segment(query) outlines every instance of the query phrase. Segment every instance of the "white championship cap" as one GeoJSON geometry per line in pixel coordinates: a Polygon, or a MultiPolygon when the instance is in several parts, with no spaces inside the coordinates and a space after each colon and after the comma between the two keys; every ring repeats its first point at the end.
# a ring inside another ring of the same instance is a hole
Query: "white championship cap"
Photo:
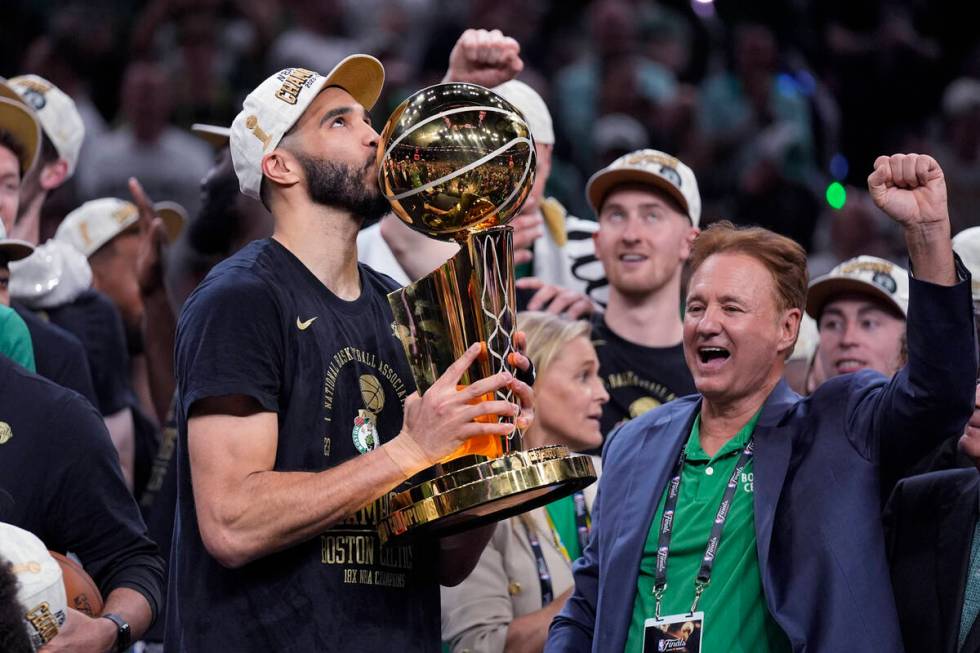
{"type": "Polygon", "coordinates": [[[137,223],[139,216],[138,209],[133,203],[115,198],[100,198],[86,202],[67,215],[58,227],[54,237],[56,241],[67,243],[87,257],[91,255],[115,237],[131,226],[137,223]]]}
{"type": "Polygon", "coordinates": [[[852,293],[873,296],[896,308],[903,316],[907,316],[909,299],[909,280],[908,273],[905,269],[886,260],[874,256],[862,255],[845,261],[834,268],[827,274],[812,281],[807,292],[806,311],[813,319],[818,320],[826,304],[838,295],[852,293]]]}
{"type": "Polygon", "coordinates": [[[701,201],[695,176],[692,170],[678,159],[660,151],[651,149],[643,149],[626,154],[591,176],[586,187],[586,197],[597,215],[606,197],[614,187],[628,183],[646,184],[658,187],[677,200],[695,227],[699,226],[701,211],[701,201]]]}
{"type": "MultiPolygon", "coordinates": [[[[67,243],[87,257],[89,257],[114,238],[139,221],[139,211],[135,204],[116,198],[100,198],[86,202],[68,214],[59,226],[54,237],[56,241],[67,243]]],[[[154,204],[154,208],[164,223],[168,241],[172,243],[180,233],[187,220],[187,211],[177,202],[166,201],[154,204]]]]}
{"type": "Polygon", "coordinates": [[[24,624],[34,650],[38,650],[55,636],[67,618],[67,599],[60,565],[50,554],[43,542],[32,533],[12,525],[0,522],[0,563],[9,562],[19,585],[17,599],[21,605],[24,624]]]}
{"type": "Polygon", "coordinates": [[[229,127],[203,123],[194,123],[191,127],[191,131],[197,136],[208,143],[214,148],[220,150],[228,145],[231,131],[229,127]]]}
{"type": "Polygon", "coordinates": [[[532,87],[519,80],[511,80],[490,89],[512,104],[524,115],[534,141],[542,144],[553,145],[555,140],[551,115],[543,99],[532,87]]]}
{"type": "Polygon", "coordinates": [[[368,55],[359,54],[346,57],[326,75],[301,68],[286,68],[266,79],[245,98],[242,110],[232,122],[230,137],[230,148],[235,171],[243,194],[258,200],[263,176],[261,167],[264,156],[275,149],[283,137],[299,119],[321,90],[329,86],[340,86],[367,110],[371,109],[380,95],[384,79],[384,71],[380,61],[368,55]]]}
{"type": "Polygon", "coordinates": [[[980,301],[980,227],[972,227],[963,230],[955,235],[952,240],[952,246],[972,276],[971,287],[974,302],[980,301]]]}
{"type": "Polygon", "coordinates": [[[22,102],[33,109],[43,130],[54,146],[59,156],[67,162],[69,177],[74,173],[85,134],[84,124],[74,101],[66,94],[47,80],[37,75],[23,75],[11,78],[0,84],[0,94],[22,102]]]}
{"type": "Polygon", "coordinates": [[[32,255],[22,260],[10,263],[10,282],[9,287],[11,298],[21,301],[33,309],[44,309],[53,308],[72,301],[92,285],[92,271],[85,256],[69,244],[51,239],[36,248],[32,255]]]}
{"type": "Polygon", "coordinates": [[[34,246],[27,242],[22,240],[7,238],[6,230],[1,220],[0,222],[0,263],[4,264],[23,259],[31,255],[34,251],[34,246]]]}

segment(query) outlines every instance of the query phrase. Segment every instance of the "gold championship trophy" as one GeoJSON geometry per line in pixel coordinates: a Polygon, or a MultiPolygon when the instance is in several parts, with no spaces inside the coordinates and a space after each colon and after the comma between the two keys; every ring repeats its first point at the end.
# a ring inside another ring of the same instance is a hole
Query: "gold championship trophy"
{"type": "MultiPolygon", "coordinates": [[[[412,95],[397,108],[387,122],[379,141],[379,182],[396,215],[414,229],[429,236],[458,242],[461,251],[439,268],[417,282],[387,296],[394,313],[394,329],[403,344],[420,394],[426,391],[441,374],[475,342],[485,343],[484,354],[459,381],[466,385],[512,367],[509,355],[514,352],[516,305],[514,283],[512,227],[505,225],[521,208],[534,182],[535,152],[527,124],[520,112],[504,99],[483,87],[458,82],[429,87],[412,95]]],[[[391,497],[389,511],[378,526],[382,541],[397,536],[422,534],[444,536],[524,512],[567,495],[594,482],[596,475],[590,457],[571,454],[565,446],[550,446],[524,451],[522,433],[517,430],[507,436],[482,436],[469,439],[459,449],[423,474],[424,481],[391,497]]],[[[510,390],[498,391],[498,399],[516,401],[510,390]]],[[[485,419],[514,422],[515,417],[491,416],[485,419]]]]}

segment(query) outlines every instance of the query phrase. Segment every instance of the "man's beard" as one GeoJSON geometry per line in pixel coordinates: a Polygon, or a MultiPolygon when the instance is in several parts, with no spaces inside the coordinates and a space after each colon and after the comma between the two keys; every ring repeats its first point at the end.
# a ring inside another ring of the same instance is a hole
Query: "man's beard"
{"type": "Polygon", "coordinates": [[[364,176],[371,165],[371,159],[362,168],[321,158],[296,154],[307,178],[310,199],[315,203],[347,210],[367,224],[374,223],[391,210],[387,200],[376,186],[368,186],[363,183],[364,176]]]}

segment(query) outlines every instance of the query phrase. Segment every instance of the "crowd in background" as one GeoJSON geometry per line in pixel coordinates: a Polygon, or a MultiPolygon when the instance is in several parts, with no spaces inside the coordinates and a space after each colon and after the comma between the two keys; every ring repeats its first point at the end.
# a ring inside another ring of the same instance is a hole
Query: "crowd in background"
{"type": "MultiPolygon", "coordinates": [[[[71,97],[85,131],[82,142],[55,135],[36,104],[45,138],[33,163],[21,147],[0,141],[20,161],[20,211],[8,216],[0,194],[0,283],[12,293],[0,301],[25,320],[30,336],[15,335],[10,323],[0,324],[0,347],[9,356],[26,337],[34,351],[16,362],[82,394],[91,404],[75,405],[53,390],[35,404],[20,369],[0,363],[0,383],[21,383],[0,404],[28,425],[52,414],[53,433],[106,429],[116,450],[79,439],[69,447],[57,438],[44,445],[66,479],[88,467],[71,463],[90,458],[95,485],[68,501],[48,487],[34,532],[48,544],[96,561],[89,569],[101,586],[114,588],[105,609],[121,611],[140,634],[163,612],[176,497],[177,387],[173,353],[180,308],[214,265],[272,231],[271,204],[241,195],[227,131],[249,92],[283,67],[328,72],[350,53],[370,53],[384,64],[385,84],[371,115],[376,130],[410,93],[452,77],[456,41],[468,28],[497,29],[520,44],[520,86],[499,87],[498,92],[525,112],[545,170],[528,206],[550,235],[519,246],[518,275],[544,278],[518,286],[521,309],[550,309],[576,318],[592,312],[591,322],[566,323],[539,312],[524,313],[522,325],[541,348],[528,354],[549,376],[539,377],[536,445],[557,444],[598,455],[603,439],[625,421],[696,390],[680,338],[685,305],[682,269],[699,228],[759,225],[798,243],[810,278],[870,286],[879,310],[893,325],[882,362],[831,368],[824,304],[832,303],[812,286],[802,308],[821,324],[800,337],[803,367],[785,372],[794,390],[807,395],[826,380],[867,366],[889,377],[909,360],[904,324],[910,318],[907,233],[869,192],[867,179],[879,154],[925,152],[938,161],[945,179],[952,236],[980,223],[980,48],[970,7],[954,2],[752,2],[613,0],[550,2],[543,0],[147,0],[15,0],[5,13],[0,63],[0,96],[51,92],[44,79],[71,97]],[[667,249],[685,252],[653,287],[631,288],[629,274],[614,264],[630,220],[610,198],[634,182],[622,170],[639,171],[664,213],[676,218],[667,249]],[[589,382],[577,412],[561,410],[572,364],[589,382]],[[65,332],[46,350],[36,318],[65,332]],[[119,534],[111,552],[86,539],[86,532],[119,534]],[[554,241],[561,253],[555,274],[540,273],[554,241]]],[[[520,643],[540,651],[550,623],[572,593],[572,565],[588,544],[595,487],[565,504],[562,518],[541,510],[501,523],[470,583],[443,592],[442,639],[454,649],[520,643]],[[535,529],[556,533],[545,555],[560,572],[540,597],[513,583],[492,587],[512,572],[532,576],[537,559],[520,559],[519,573],[506,567],[535,529]],[[482,624],[492,612],[504,630],[482,624]],[[485,607],[507,605],[504,617],[485,607]],[[523,600],[525,615],[508,611],[523,600]]],[[[419,270],[409,253],[398,251],[397,220],[388,216],[365,226],[358,241],[361,259],[402,283],[417,278],[447,253],[418,247],[419,270]]],[[[929,459],[917,458],[918,472],[972,466],[979,457],[955,451],[961,428],[929,459]]],[[[980,639],[972,630],[980,600],[963,610],[959,644],[980,639]]],[[[165,620],[160,618],[144,638],[161,650],[165,620]]],[[[881,480],[886,495],[909,470],[881,480]]],[[[0,446],[11,439],[11,426],[0,421],[0,446]]],[[[962,545],[969,575],[980,566],[962,545]]],[[[975,232],[959,254],[980,249],[975,232]]],[[[30,476],[22,491],[42,484],[41,476],[30,476]]]]}
{"type": "Polygon", "coordinates": [[[548,190],[576,216],[591,218],[580,189],[591,173],[625,152],[650,147],[673,153],[699,173],[706,225],[724,216],[738,223],[758,223],[797,239],[811,255],[811,272],[820,273],[860,251],[897,259],[901,251],[896,234],[868,202],[862,181],[876,153],[887,151],[930,151],[942,159],[951,191],[954,230],[974,224],[967,208],[980,194],[976,162],[980,149],[980,51],[970,28],[972,8],[962,3],[882,2],[717,3],[692,1],[596,0],[592,2],[399,0],[392,2],[209,0],[200,3],[178,0],[73,2],[20,0],[6,10],[4,42],[0,45],[0,75],[32,70],[67,91],[78,103],[87,127],[80,175],[45,209],[62,216],[81,201],[107,195],[126,196],[126,176],[136,173],[152,196],[179,201],[194,216],[200,206],[196,184],[209,165],[209,150],[185,132],[194,121],[228,126],[245,93],[267,75],[290,64],[326,71],[350,51],[378,55],[388,74],[383,96],[372,113],[378,125],[409,92],[440,80],[454,39],[467,27],[497,28],[521,42],[525,69],[521,77],[542,95],[555,115],[555,164],[548,190]],[[847,192],[844,204],[828,187],[837,180],[847,192]]]}

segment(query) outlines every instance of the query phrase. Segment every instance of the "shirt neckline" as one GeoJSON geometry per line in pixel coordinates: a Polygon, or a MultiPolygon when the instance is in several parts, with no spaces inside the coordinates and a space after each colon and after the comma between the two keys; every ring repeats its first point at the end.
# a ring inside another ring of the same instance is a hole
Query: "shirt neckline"
{"type": "Polygon", "coordinates": [[[696,416],[685,449],[685,457],[687,461],[702,462],[713,462],[721,458],[741,452],[747,444],[754,430],[762,411],[761,407],[753,416],[737,433],[734,437],[727,441],[717,453],[712,457],[707,454],[702,447],[699,440],[701,417],[700,412],[696,416]]]}
{"type": "Polygon", "coordinates": [[[363,266],[358,262],[358,273],[361,290],[358,298],[351,300],[344,300],[331,291],[294,253],[274,238],[267,239],[272,243],[272,247],[280,252],[288,263],[300,276],[304,278],[313,291],[330,306],[345,312],[358,312],[367,307],[370,301],[369,282],[363,266]]]}

